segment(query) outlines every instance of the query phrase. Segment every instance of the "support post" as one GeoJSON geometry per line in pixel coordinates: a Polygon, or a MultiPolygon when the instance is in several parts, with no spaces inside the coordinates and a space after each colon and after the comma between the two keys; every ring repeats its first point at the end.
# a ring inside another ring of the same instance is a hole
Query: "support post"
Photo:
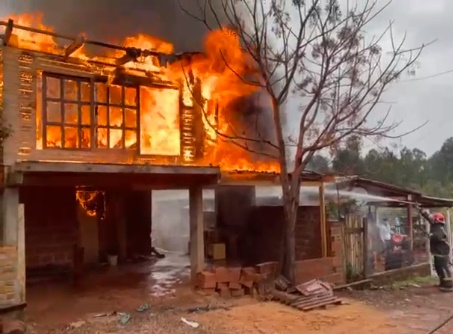
{"type": "MultiPolygon", "coordinates": [[[[408,204],[407,207],[407,222],[409,230],[410,247],[410,251],[413,251],[413,247],[414,243],[413,241],[414,237],[413,224],[413,211],[412,204],[408,204]]],[[[412,201],[412,197],[410,194],[408,197],[408,201],[412,201]]]]}
{"type": "Polygon", "coordinates": [[[26,267],[25,244],[25,217],[24,204],[18,204],[18,244],[17,248],[18,268],[17,268],[19,288],[18,294],[18,298],[19,304],[25,304],[26,300],[26,267]]]}
{"type": "Polygon", "coordinates": [[[18,214],[19,196],[19,192],[18,188],[5,188],[3,192],[3,246],[8,246],[17,247],[18,241],[18,214]]]}
{"type": "MultiPolygon", "coordinates": [[[[448,208],[447,211],[447,221],[446,228],[447,236],[450,247],[451,247],[452,243],[452,238],[451,221],[451,217],[450,208],[448,208]]],[[[452,263],[452,253],[450,249],[449,256],[450,263],[452,263]]]]}
{"type": "Polygon", "coordinates": [[[202,187],[198,186],[194,186],[189,189],[189,199],[190,221],[190,250],[191,274],[192,282],[195,282],[197,272],[203,271],[205,258],[204,249],[204,237],[203,208],[203,204],[202,187]]]}
{"type": "Polygon", "coordinates": [[[366,218],[363,219],[363,274],[366,279],[370,276],[369,264],[370,260],[370,250],[369,252],[370,246],[369,229],[369,224],[371,220],[371,210],[369,207],[369,212],[366,218]]]}
{"type": "MultiPolygon", "coordinates": [[[[426,252],[427,250],[428,259],[430,270],[430,276],[434,277],[436,275],[433,269],[433,257],[431,256],[430,249],[430,243],[429,238],[426,238],[425,244],[426,252]]],[[[425,228],[428,233],[429,233],[430,229],[430,223],[425,219],[420,216],[420,219],[424,219],[423,220],[425,223],[425,228]]]]}
{"type": "Polygon", "coordinates": [[[326,211],[325,199],[324,188],[324,183],[322,183],[319,187],[319,199],[320,211],[321,237],[322,253],[322,257],[325,258],[328,256],[327,245],[328,240],[327,239],[327,232],[326,211]]]}

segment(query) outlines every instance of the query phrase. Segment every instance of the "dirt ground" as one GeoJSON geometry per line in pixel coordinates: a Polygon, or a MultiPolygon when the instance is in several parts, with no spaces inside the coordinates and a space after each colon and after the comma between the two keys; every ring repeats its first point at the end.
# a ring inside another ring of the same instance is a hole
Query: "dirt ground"
{"type": "MultiPolygon", "coordinates": [[[[347,334],[361,333],[394,334],[426,334],[453,313],[453,294],[441,293],[430,283],[398,285],[391,288],[363,291],[347,291],[338,294],[344,301],[344,305],[330,307],[326,309],[307,312],[301,312],[273,302],[262,302],[249,298],[222,300],[216,297],[204,296],[192,291],[187,283],[188,271],[185,259],[167,258],[161,262],[129,267],[126,271],[104,272],[84,279],[84,283],[76,288],[54,283],[41,283],[27,290],[28,306],[24,317],[31,333],[110,333],[201,334],[308,334],[312,333],[347,334]],[[183,322],[182,318],[197,323],[198,327],[194,328],[183,322]]],[[[453,321],[435,334],[453,333],[453,321]]]]}
{"type": "MultiPolygon", "coordinates": [[[[449,294],[443,294],[431,287],[419,287],[402,290],[388,290],[349,292],[341,294],[345,301],[344,305],[331,307],[326,309],[307,312],[301,312],[273,302],[261,302],[248,298],[223,301],[198,295],[187,290],[187,295],[182,295],[183,288],[177,292],[177,297],[170,300],[155,301],[147,311],[139,312],[135,309],[120,309],[130,315],[130,320],[125,324],[120,324],[120,314],[100,314],[88,313],[65,323],[70,318],[64,317],[65,321],[41,322],[37,319],[29,323],[33,333],[121,333],[192,334],[300,334],[320,333],[339,334],[370,333],[387,334],[393,333],[410,334],[426,334],[449,316],[453,309],[453,300],[449,294]],[[214,310],[208,311],[201,309],[197,312],[192,309],[196,306],[206,307],[209,303],[214,310]],[[193,328],[182,321],[181,318],[200,324],[198,328],[193,328]]],[[[453,333],[453,321],[436,334],[453,333]]],[[[107,313],[115,309],[114,305],[110,304],[111,308],[107,313]]]]}

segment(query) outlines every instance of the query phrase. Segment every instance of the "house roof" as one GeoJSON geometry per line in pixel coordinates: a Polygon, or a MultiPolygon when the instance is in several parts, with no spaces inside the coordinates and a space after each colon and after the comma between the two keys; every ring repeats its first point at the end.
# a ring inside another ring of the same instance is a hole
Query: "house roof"
{"type": "Polygon", "coordinates": [[[408,195],[419,196],[423,195],[420,192],[402,187],[382,182],[360,177],[356,176],[351,176],[353,177],[337,178],[338,182],[337,183],[340,188],[348,187],[350,188],[359,187],[364,189],[370,194],[382,197],[399,197],[403,196],[407,197],[408,195]]]}

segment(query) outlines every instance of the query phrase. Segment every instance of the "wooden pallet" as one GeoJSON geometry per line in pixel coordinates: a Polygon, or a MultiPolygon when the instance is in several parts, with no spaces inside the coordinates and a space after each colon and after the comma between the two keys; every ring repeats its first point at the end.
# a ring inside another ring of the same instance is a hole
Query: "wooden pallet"
{"type": "Polygon", "coordinates": [[[342,302],[342,300],[334,296],[329,292],[325,293],[308,296],[303,296],[292,294],[287,293],[279,291],[273,290],[272,292],[273,300],[277,301],[281,303],[297,309],[299,310],[306,311],[312,310],[318,308],[323,308],[329,305],[340,305],[342,302]]]}

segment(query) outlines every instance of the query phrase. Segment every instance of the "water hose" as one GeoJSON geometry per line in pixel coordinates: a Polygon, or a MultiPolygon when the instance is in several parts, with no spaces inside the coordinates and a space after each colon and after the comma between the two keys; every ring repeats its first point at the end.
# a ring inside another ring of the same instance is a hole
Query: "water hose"
{"type": "Polygon", "coordinates": [[[453,314],[451,314],[451,315],[436,327],[427,333],[428,334],[432,334],[436,332],[442,328],[449,322],[453,319],[453,314]]]}

